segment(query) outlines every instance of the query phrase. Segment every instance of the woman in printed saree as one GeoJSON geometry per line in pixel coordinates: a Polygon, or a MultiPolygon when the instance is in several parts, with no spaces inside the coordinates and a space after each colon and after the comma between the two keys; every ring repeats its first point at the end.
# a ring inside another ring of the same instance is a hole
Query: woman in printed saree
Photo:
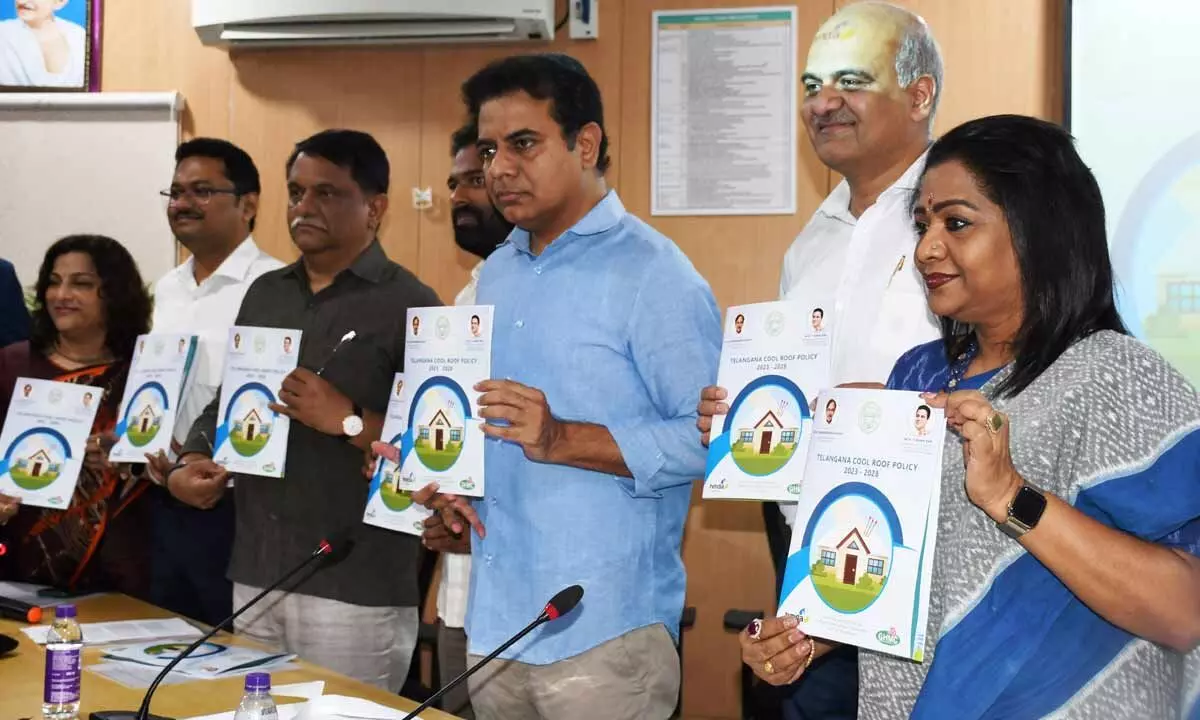
{"type": "Polygon", "coordinates": [[[0,349],[0,414],[7,413],[17,376],[96,386],[98,407],[78,484],[69,507],[64,510],[22,507],[17,499],[0,494],[0,534],[11,548],[8,556],[0,559],[0,578],[45,584],[69,591],[113,590],[145,598],[149,580],[144,492],[148,483],[133,476],[127,467],[110,466],[106,460],[137,335],[148,332],[151,302],[133,258],[119,242],[103,236],[81,235],[64,237],[49,248],[38,274],[31,340],[0,349]]]}
{"type": "MultiPolygon", "coordinates": [[[[1194,388],[1160,355],[1129,336],[1117,314],[1100,189],[1063,129],[1028,117],[1002,116],[971,121],[951,131],[933,145],[912,206],[919,239],[914,258],[927,284],[929,308],[942,319],[943,340],[914,348],[897,360],[888,387],[926,392],[928,404],[944,409],[949,423],[924,663],[860,651],[859,718],[886,718],[1198,718],[1200,661],[1200,401],[1194,388]]],[[[758,676],[775,685],[794,682],[829,645],[797,631],[794,617],[757,621],[740,636],[743,660],[758,676]]],[[[702,414],[719,409],[706,393],[702,414]]]]}

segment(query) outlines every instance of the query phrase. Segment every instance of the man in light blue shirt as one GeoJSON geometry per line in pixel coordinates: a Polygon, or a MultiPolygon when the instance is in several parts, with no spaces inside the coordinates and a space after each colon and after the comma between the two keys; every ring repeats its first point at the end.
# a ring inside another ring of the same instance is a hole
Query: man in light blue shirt
{"type": "Polygon", "coordinates": [[[467,630],[474,662],[537,616],[548,599],[567,585],[580,584],[586,591],[581,605],[561,620],[541,627],[471,679],[472,702],[478,718],[666,718],[673,712],[679,687],[678,626],[684,602],[685,573],[679,549],[693,481],[703,476],[705,453],[694,433],[695,396],[716,377],[721,335],[719,312],[709,287],[674,243],[628,212],[603,178],[608,161],[600,92],[582,65],[565,55],[514,56],[491,64],[463,84],[464,100],[479,129],[478,144],[491,197],[515,230],[487,261],[479,279],[477,303],[494,305],[493,380],[478,385],[486,421],[486,497],[472,503],[443,494],[428,502],[452,528],[475,525],[467,630]]]}

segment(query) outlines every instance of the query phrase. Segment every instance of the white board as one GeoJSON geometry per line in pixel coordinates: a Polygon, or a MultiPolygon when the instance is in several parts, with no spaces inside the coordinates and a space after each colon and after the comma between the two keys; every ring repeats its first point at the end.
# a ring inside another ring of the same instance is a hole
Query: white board
{"type": "Polygon", "coordinates": [[[0,94],[0,175],[4,185],[0,197],[0,256],[14,263],[23,286],[33,286],[46,249],[58,238],[73,233],[103,234],[115,238],[131,251],[147,285],[176,264],[176,245],[167,225],[164,202],[157,192],[168,187],[174,170],[174,153],[179,141],[179,117],[184,99],[176,92],[152,93],[24,93],[0,94]]]}

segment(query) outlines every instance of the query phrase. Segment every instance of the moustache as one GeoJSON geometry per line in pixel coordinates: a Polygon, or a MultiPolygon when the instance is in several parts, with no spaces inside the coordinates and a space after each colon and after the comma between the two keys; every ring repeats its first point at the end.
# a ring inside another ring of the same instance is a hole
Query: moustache
{"type": "Polygon", "coordinates": [[[477,207],[470,205],[463,205],[452,209],[452,220],[457,224],[460,219],[466,217],[474,219],[477,225],[481,225],[485,219],[484,213],[477,207]]]}
{"type": "Polygon", "coordinates": [[[203,213],[197,212],[193,210],[182,210],[174,213],[173,217],[177,220],[185,219],[202,220],[204,217],[203,213]]]}
{"type": "Polygon", "coordinates": [[[814,117],[813,122],[819,129],[832,125],[845,124],[853,123],[856,120],[852,114],[843,110],[839,110],[825,115],[814,117]]]}
{"type": "Polygon", "coordinates": [[[302,224],[304,224],[316,228],[323,228],[319,223],[313,222],[310,218],[304,217],[296,217],[290,224],[289,228],[293,230],[302,224]]]}

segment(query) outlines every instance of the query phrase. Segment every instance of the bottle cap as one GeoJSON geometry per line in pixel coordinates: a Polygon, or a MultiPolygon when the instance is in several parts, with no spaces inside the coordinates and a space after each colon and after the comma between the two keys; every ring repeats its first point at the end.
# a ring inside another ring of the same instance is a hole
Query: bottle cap
{"type": "Polygon", "coordinates": [[[245,677],[245,691],[266,691],[271,689],[271,684],[270,673],[250,673],[245,677]]]}
{"type": "Polygon", "coordinates": [[[56,619],[72,618],[76,618],[76,605],[68,603],[66,604],[61,604],[56,606],[55,611],[55,615],[56,619]]]}

